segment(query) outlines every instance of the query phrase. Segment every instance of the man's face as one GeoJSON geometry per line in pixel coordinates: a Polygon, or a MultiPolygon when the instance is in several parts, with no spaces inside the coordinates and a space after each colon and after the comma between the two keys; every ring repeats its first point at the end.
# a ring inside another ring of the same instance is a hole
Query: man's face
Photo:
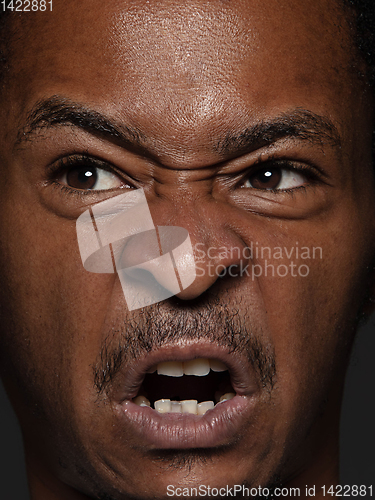
{"type": "Polygon", "coordinates": [[[357,80],[344,19],[323,1],[291,0],[212,2],[75,2],[55,0],[52,12],[25,14],[19,22],[1,113],[1,316],[2,375],[20,418],[31,473],[55,485],[54,476],[89,495],[162,497],[168,485],[266,485],[278,479],[285,482],[297,477],[317,483],[318,466],[334,476],[338,417],[343,374],[358,314],[363,304],[373,252],[374,207],[371,144],[371,100],[357,80]],[[176,297],[153,306],[128,312],[117,274],[95,274],[84,270],[79,253],[75,221],[88,207],[133,188],[143,188],[155,225],[178,226],[188,229],[199,268],[194,284],[176,297]],[[149,399],[214,400],[228,391],[237,395],[202,415],[162,414],[131,401],[141,393],[149,399]],[[179,378],[145,375],[154,365],[166,361],[186,362],[195,358],[219,360],[229,368],[229,373],[179,378]],[[97,184],[85,181],[85,169],[98,176],[97,184]]]}

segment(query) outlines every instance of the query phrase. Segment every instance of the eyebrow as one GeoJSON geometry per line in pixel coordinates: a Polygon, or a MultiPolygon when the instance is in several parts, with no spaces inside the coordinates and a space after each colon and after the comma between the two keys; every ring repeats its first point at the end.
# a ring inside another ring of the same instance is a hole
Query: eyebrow
{"type": "Polygon", "coordinates": [[[222,140],[217,143],[216,148],[221,155],[228,155],[235,151],[239,152],[249,150],[254,150],[262,146],[271,144],[282,139],[298,139],[312,144],[329,145],[333,147],[341,148],[341,136],[336,126],[328,118],[305,109],[301,108],[297,108],[290,112],[283,113],[272,119],[259,122],[253,126],[245,129],[239,134],[229,134],[222,140]]]}
{"type": "MultiPolygon", "coordinates": [[[[281,139],[296,138],[312,144],[327,144],[341,148],[341,139],[337,128],[328,118],[302,108],[297,108],[289,112],[283,113],[271,119],[261,121],[236,133],[229,133],[214,144],[214,149],[217,154],[224,157],[252,151],[262,146],[271,144],[281,139]]],[[[40,130],[57,126],[72,126],[119,143],[125,147],[137,146],[147,151],[147,145],[153,142],[142,134],[137,128],[129,127],[123,125],[97,111],[63,97],[54,96],[44,100],[38,101],[27,117],[25,126],[18,132],[15,147],[31,139],[32,135],[40,130]]]]}

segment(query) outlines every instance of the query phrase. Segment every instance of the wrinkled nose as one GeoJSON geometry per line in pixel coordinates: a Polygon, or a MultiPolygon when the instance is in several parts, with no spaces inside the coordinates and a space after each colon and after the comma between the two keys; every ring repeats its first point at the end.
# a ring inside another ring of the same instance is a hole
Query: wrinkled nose
{"type": "MultiPolygon", "coordinates": [[[[190,201],[187,196],[177,204],[171,203],[169,210],[167,205],[158,208],[151,203],[150,207],[155,221],[162,223],[167,219],[169,223],[186,230],[189,236],[189,244],[179,247],[176,270],[182,276],[188,276],[190,283],[182,281],[180,291],[174,295],[184,300],[193,300],[207,291],[220,278],[225,276],[230,279],[237,279],[245,275],[251,256],[251,252],[235,226],[230,225],[229,219],[225,217],[218,204],[208,197],[204,200],[190,201]],[[194,270],[191,268],[194,262],[194,270]]],[[[173,245],[177,247],[177,240],[173,245]]]]}
{"type": "Polygon", "coordinates": [[[82,260],[86,270],[98,273],[118,273],[128,307],[131,310],[153,304],[175,295],[184,300],[194,299],[212,286],[219,277],[226,273],[232,276],[239,275],[238,271],[246,259],[243,252],[245,248],[234,235],[226,230],[218,220],[214,231],[206,231],[204,222],[199,226],[191,217],[181,221],[185,227],[177,226],[155,226],[143,190],[139,189],[101,202],[82,214],[77,221],[77,234],[82,260]]]}
{"type": "Polygon", "coordinates": [[[173,226],[158,226],[154,229],[131,237],[127,242],[113,245],[117,272],[124,279],[131,279],[138,283],[144,292],[153,295],[155,302],[163,300],[171,296],[175,295],[184,300],[194,299],[210,288],[219,277],[227,274],[231,277],[239,276],[246,259],[245,253],[238,245],[211,245],[195,239],[194,246],[191,237],[186,228],[173,226]]]}

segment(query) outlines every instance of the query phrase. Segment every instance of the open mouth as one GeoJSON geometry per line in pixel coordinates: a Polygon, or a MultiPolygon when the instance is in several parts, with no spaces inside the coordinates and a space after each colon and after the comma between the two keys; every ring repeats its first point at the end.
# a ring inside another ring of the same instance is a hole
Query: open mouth
{"type": "Polygon", "coordinates": [[[148,353],[129,364],[121,374],[114,388],[113,397],[117,401],[118,415],[120,422],[133,436],[137,436],[137,446],[145,446],[151,449],[178,449],[215,447],[235,442],[243,429],[249,426],[260,392],[260,384],[253,366],[243,354],[231,352],[211,342],[200,341],[200,343],[166,346],[148,353]]]}
{"type": "Polygon", "coordinates": [[[235,397],[235,391],[232,386],[227,366],[222,362],[216,359],[200,358],[182,362],[178,361],[168,361],[159,363],[148,371],[138,393],[133,402],[140,406],[147,406],[153,408],[159,413],[187,413],[199,415],[203,415],[209,410],[213,409],[216,405],[235,397]]]}

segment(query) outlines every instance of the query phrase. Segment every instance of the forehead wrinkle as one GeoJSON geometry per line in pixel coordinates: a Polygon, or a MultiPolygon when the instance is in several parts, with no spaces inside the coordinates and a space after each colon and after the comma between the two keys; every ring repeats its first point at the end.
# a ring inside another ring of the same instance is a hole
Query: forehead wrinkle
{"type": "Polygon", "coordinates": [[[139,70],[139,63],[143,62],[147,67],[151,64],[158,73],[158,64],[155,64],[155,57],[159,57],[163,60],[167,60],[169,65],[173,68],[173,74],[188,73],[193,82],[198,77],[200,82],[205,76],[210,66],[216,67],[230,58],[234,69],[246,56],[246,47],[254,38],[253,32],[254,28],[250,29],[248,25],[244,25],[242,18],[229,2],[220,2],[179,3],[173,2],[162,2],[157,7],[147,2],[141,9],[130,8],[120,13],[116,13],[112,19],[112,33],[121,48],[125,45],[125,50],[119,50],[115,55],[117,64],[124,61],[139,70]],[[157,51],[147,50],[150,40],[157,51]],[[140,29],[144,35],[140,37],[140,29]]]}

